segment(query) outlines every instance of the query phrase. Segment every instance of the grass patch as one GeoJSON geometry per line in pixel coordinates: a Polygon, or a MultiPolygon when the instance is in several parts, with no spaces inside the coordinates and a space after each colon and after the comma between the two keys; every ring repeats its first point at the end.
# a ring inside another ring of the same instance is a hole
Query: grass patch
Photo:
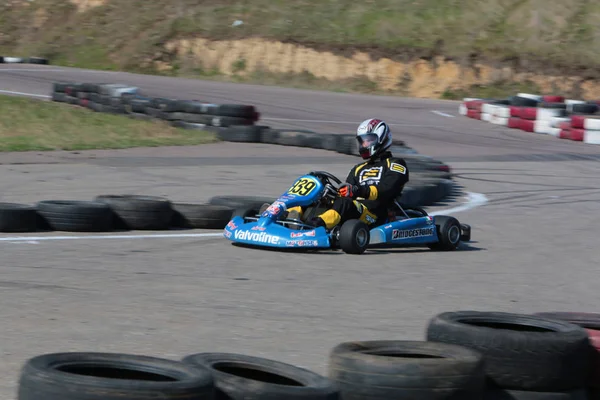
{"type": "Polygon", "coordinates": [[[208,132],[175,128],[162,121],[143,121],[131,119],[126,116],[98,113],[81,107],[46,101],[0,95],[0,152],[18,151],[79,150],[102,149],[119,149],[137,147],[145,147],[191,145],[210,143],[218,141],[215,135],[208,132]]]}

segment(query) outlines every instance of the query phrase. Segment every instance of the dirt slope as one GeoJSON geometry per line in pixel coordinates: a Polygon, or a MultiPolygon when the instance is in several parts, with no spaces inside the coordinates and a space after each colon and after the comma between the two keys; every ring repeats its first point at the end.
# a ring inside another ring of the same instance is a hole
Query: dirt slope
{"type": "Polygon", "coordinates": [[[600,62],[597,43],[600,36],[600,3],[588,0],[573,0],[567,3],[545,0],[376,0],[357,2],[346,0],[287,2],[280,0],[258,0],[248,1],[168,0],[157,2],[142,0],[13,0],[0,5],[0,54],[48,56],[56,63],[86,67],[207,76],[228,76],[240,80],[261,80],[276,83],[297,80],[322,87],[325,82],[339,82],[338,87],[361,91],[381,91],[426,97],[456,97],[474,91],[489,95],[502,88],[513,90],[527,88],[591,97],[600,96],[595,80],[600,62]]]}

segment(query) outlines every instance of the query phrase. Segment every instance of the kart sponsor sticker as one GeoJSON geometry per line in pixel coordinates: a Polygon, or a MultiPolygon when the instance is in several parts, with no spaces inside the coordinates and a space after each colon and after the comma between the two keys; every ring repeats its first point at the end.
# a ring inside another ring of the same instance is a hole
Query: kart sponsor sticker
{"type": "Polygon", "coordinates": [[[390,166],[390,170],[403,174],[407,173],[406,172],[406,168],[403,166],[397,163],[392,162],[390,166]]]}
{"type": "Polygon", "coordinates": [[[316,235],[316,231],[314,230],[310,230],[312,231],[302,232],[292,232],[290,235],[291,238],[306,237],[315,237],[316,235]]]}
{"type": "Polygon", "coordinates": [[[429,227],[427,228],[410,229],[402,230],[394,229],[392,232],[392,239],[399,239],[414,238],[421,237],[430,236],[434,234],[434,227],[429,227]]]}
{"type": "Polygon", "coordinates": [[[233,229],[237,229],[237,225],[231,221],[229,221],[227,225],[228,228],[233,229]]]}
{"type": "Polygon", "coordinates": [[[252,230],[259,231],[263,231],[267,228],[259,226],[255,226],[250,229],[252,230]]]}
{"type": "Polygon", "coordinates": [[[273,215],[277,215],[286,209],[286,204],[280,201],[276,201],[268,207],[262,215],[263,216],[273,215]]]}
{"type": "Polygon", "coordinates": [[[234,234],[234,238],[242,240],[248,240],[261,243],[267,243],[275,245],[279,243],[279,238],[276,236],[268,234],[264,232],[256,233],[258,232],[253,232],[245,230],[237,230],[234,234]]]}
{"type": "Polygon", "coordinates": [[[372,168],[365,169],[361,171],[360,172],[358,177],[360,183],[363,183],[367,181],[373,181],[378,182],[381,178],[383,167],[370,167],[372,168]]]}
{"type": "Polygon", "coordinates": [[[319,245],[317,240],[289,240],[287,241],[286,242],[286,246],[290,247],[299,246],[299,247],[306,246],[315,246],[319,245]]]}
{"type": "Polygon", "coordinates": [[[433,223],[433,217],[429,216],[427,216],[426,219],[426,223],[430,225],[433,223]]]}
{"type": "Polygon", "coordinates": [[[232,234],[230,231],[226,230],[224,230],[224,236],[227,238],[231,238],[232,234]]]}

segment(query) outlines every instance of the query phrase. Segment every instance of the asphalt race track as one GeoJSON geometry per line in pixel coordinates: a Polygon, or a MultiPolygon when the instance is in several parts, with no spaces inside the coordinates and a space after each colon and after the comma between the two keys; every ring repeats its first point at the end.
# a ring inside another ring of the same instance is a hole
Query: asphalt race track
{"type": "MultiPolygon", "coordinates": [[[[473,226],[473,242],[454,253],[436,253],[426,249],[380,250],[353,257],[342,253],[295,254],[237,248],[218,236],[219,231],[184,231],[197,237],[143,237],[161,232],[126,232],[130,237],[87,238],[60,231],[23,241],[9,234],[0,234],[0,307],[2,351],[0,398],[13,398],[19,369],[26,358],[42,353],[58,351],[115,351],[177,358],[199,351],[240,352],[284,361],[325,373],[328,351],[338,342],[350,340],[391,339],[423,339],[425,324],[437,312],[464,309],[522,312],[553,311],[599,312],[597,245],[600,192],[600,147],[496,126],[459,116],[457,102],[341,94],[62,68],[12,65],[0,67],[0,90],[47,96],[54,80],[126,83],[139,86],[146,94],[221,103],[249,103],[258,106],[264,125],[329,132],[352,133],[361,120],[377,116],[393,124],[394,134],[416,150],[450,163],[466,193],[484,194],[488,203],[478,207],[453,203],[436,207],[437,212],[454,208],[456,218],[473,226]]],[[[254,144],[221,143],[207,146],[108,151],[0,154],[0,201],[33,202],[46,199],[90,199],[99,194],[134,193],[166,196],[175,201],[203,202],[217,194],[280,194],[299,173],[322,168],[342,177],[359,158],[318,150],[254,144]]]]}

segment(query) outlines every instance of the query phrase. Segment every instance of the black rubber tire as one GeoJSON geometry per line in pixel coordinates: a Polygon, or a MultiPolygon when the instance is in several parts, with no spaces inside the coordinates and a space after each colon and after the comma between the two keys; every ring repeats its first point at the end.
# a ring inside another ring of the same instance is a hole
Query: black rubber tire
{"type": "Polygon", "coordinates": [[[561,321],[566,321],[573,324],[580,326],[584,328],[596,330],[600,330],[600,313],[569,312],[538,312],[531,315],[547,318],[553,319],[561,321]]]}
{"type": "Polygon", "coordinates": [[[351,219],[343,223],[340,228],[339,235],[339,246],[346,254],[363,254],[367,249],[370,239],[370,228],[363,222],[356,219],[351,219]],[[360,243],[358,236],[360,234],[366,235],[364,243],[360,243]]]}
{"type": "Polygon", "coordinates": [[[52,91],[51,97],[52,101],[57,102],[67,103],[67,98],[68,97],[64,92],[60,92],[54,91],[53,93],[52,91]]]}
{"type": "Polygon", "coordinates": [[[151,107],[146,107],[145,109],[145,113],[157,119],[163,120],[167,120],[168,114],[163,111],[159,109],[151,107]]]}
{"type": "Polygon", "coordinates": [[[0,232],[33,232],[38,230],[38,215],[36,207],[30,205],[14,203],[0,203],[0,232]]]}
{"type": "Polygon", "coordinates": [[[527,315],[498,312],[466,311],[441,313],[430,320],[426,332],[427,340],[460,345],[474,349],[482,353],[485,358],[485,371],[491,387],[498,387],[506,389],[549,392],[575,390],[585,387],[591,367],[594,350],[591,346],[587,333],[584,329],[571,323],[527,315]]]}
{"type": "Polygon", "coordinates": [[[107,232],[113,230],[112,219],[113,215],[109,207],[102,203],[93,201],[67,200],[44,200],[37,203],[37,209],[38,213],[51,229],[58,231],[89,232],[107,232]]]}
{"type": "Polygon", "coordinates": [[[252,217],[256,216],[259,212],[261,207],[255,206],[252,207],[239,207],[235,209],[233,211],[231,219],[238,216],[243,218],[244,219],[248,217],[252,217]]]}
{"type": "Polygon", "coordinates": [[[483,398],[485,400],[588,400],[589,398],[585,389],[581,389],[564,392],[544,392],[524,391],[500,389],[490,389],[485,392],[483,398]]]}
{"type": "Polygon", "coordinates": [[[508,99],[510,100],[510,105],[520,107],[537,107],[540,102],[540,101],[525,97],[516,96],[512,96],[508,99]]]}
{"type": "Polygon", "coordinates": [[[210,370],[214,378],[216,389],[216,398],[220,399],[241,400],[251,399],[272,400],[288,399],[293,400],[334,400],[339,398],[339,391],[329,379],[303,368],[277,361],[244,355],[227,353],[199,353],[186,356],[182,361],[187,364],[203,366],[210,370]]]}
{"type": "Polygon", "coordinates": [[[200,366],[191,366],[177,361],[145,356],[110,353],[87,353],[76,352],[46,354],[31,358],[25,364],[21,371],[18,387],[18,400],[121,400],[127,399],[144,400],[159,399],[163,400],[212,400],[214,396],[214,381],[209,370],[200,366]]]}
{"type": "Polygon", "coordinates": [[[158,97],[156,97],[151,99],[151,107],[162,111],[171,111],[175,108],[172,108],[177,105],[177,100],[166,98],[158,97]]]}
{"type": "Polygon", "coordinates": [[[584,114],[593,114],[595,113],[599,110],[599,106],[596,104],[578,103],[580,104],[574,104],[570,105],[571,111],[571,112],[575,113],[584,114]]]}
{"type": "Polygon", "coordinates": [[[352,155],[358,155],[358,145],[356,139],[354,135],[340,135],[338,152],[343,154],[352,155]]]}
{"type": "Polygon", "coordinates": [[[261,131],[260,142],[266,144],[277,144],[279,139],[279,131],[271,128],[267,128],[261,131]]]}
{"type": "Polygon", "coordinates": [[[177,120],[192,123],[210,125],[212,117],[206,115],[191,113],[180,112],[172,113],[173,115],[172,120],[177,120]]]}
{"type": "Polygon", "coordinates": [[[234,210],[231,207],[208,204],[198,204],[174,203],[172,206],[174,210],[174,214],[172,226],[181,228],[202,229],[223,229],[231,219],[234,210]]]}
{"type": "Polygon", "coordinates": [[[310,142],[313,132],[309,131],[303,131],[299,130],[297,131],[283,130],[279,130],[279,134],[277,139],[276,144],[285,146],[304,147],[310,147],[310,142]]]}
{"type": "Polygon", "coordinates": [[[559,109],[566,110],[567,106],[567,104],[566,103],[548,102],[542,102],[538,104],[538,108],[553,109],[559,109]]]}
{"type": "Polygon", "coordinates": [[[67,86],[71,85],[73,83],[69,82],[54,82],[52,91],[55,92],[64,93],[67,86]]]}
{"type": "Polygon", "coordinates": [[[321,142],[321,148],[325,150],[332,151],[337,151],[339,147],[340,139],[340,135],[336,134],[322,134],[321,137],[322,137],[321,142]]]}
{"type": "Polygon", "coordinates": [[[132,119],[149,121],[154,119],[153,117],[144,113],[132,112],[130,112],[126,115],[132,119]]]}
{"type": "Polygon", "coordinates": [[[328,376],[340,389],[341,397],[346,400],[389,399],[418,400],[425,399],[430,400],[453,399],[460,400],[481,399],[485,389],[485,375],[482,368],[484,363],[483,357],[477,352],[460,346],[422,341],[385,340],[381,341],[351,342],[338,344],[330,353],[329,372],[328,376]]]}
{"type": "Polygon", "coordinates": [[[49,60],[47,58],[37,57],[29,57],[28,59],[28,63],[30,64],[47,65],[49,64],[49,60]]]}
{"type": "Polygon", "coordinates": [[[220,127],[243,126],[251,126],[255,123],[253,119],[249,119],[232,117],[222,116],[212,116],[210,119],[210,126],[220,127]]]}
{"type": "Polygon", "coordinates": [[[438,238],[439,242],[428,244],[428,247],[433,250],[440,251],[452,251],[457,249],[461,241],[461,226],[459,222],[456,218],[449,216],[434,216],[434,222],[436,226],[438,238]]]}
{"type": "Polygon", "coordinates": [[[258,209],[265,203],[273,203],[277,198],[273,197],[259,196],[241,196],[232,195],[230,196],[215,196],[209,199],[209,204],[220,205],[229,207],[234,209],[243,208],[254,208],[258,209]]]}
{"type": "Polygon", "coordinates": [[[156,196],[134,195],[100,195],[95,198],[96,201],[107,204],[113,211],[116,216],[117,226],[122,226],[134,230],[165,230],[169,229],[172,221],[174,212],[171,202],[166,198],[156,196]]]}
{"type": "Polygon", "coordinates": [[[254,126],[234,126],[222,129],[218,131],[217,136],[220,140],[231,142],[241,142],[256,143],[260,143],[261,139],[261,131],[266,127],[262,126],[252,125],[254,126]]]}
{"type": "Polygon", "coordinates": [[[131,112],[138,113],[146,114],[146,108],[150,106],[151,102],[151,98],[139,97],[130,100],[131,112]]]}
{"type": "Polygon", "coordinates": [[[174,127],[184,129],[188,129],[204,131],[209,131],[209,129],[206,124],[195,123],[187,122],[180,120],[170,121],[170,125],[174,127]]]}

